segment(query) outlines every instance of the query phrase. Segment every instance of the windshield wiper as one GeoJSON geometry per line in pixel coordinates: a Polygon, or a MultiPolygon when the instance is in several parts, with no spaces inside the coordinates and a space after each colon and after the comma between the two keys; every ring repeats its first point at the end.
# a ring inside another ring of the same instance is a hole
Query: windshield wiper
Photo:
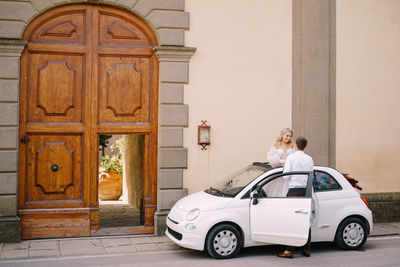
{"type": "Polygon", "coordinates": [[[222,196],[226,196],[225,195],[222,191],[212,187],[209,188],[210,191],[214,191],[218,193],[222,196]]]}

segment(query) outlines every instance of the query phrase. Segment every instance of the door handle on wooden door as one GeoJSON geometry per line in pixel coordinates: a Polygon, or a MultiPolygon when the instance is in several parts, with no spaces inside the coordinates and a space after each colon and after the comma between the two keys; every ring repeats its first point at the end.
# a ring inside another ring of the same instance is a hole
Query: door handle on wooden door
{"type": "Polygon", "coordinates": [[[25,144],[29,142],[30,140],[26,134],[24,137],[20,139],[21,143],[25,144]]]}

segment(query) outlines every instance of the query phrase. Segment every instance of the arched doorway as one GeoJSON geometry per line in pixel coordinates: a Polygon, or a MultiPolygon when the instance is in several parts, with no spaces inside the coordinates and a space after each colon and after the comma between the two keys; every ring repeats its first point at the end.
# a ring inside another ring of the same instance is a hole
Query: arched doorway
{"type": "Polygon", "coordinates": [[[157,139],[158,63],[152,48],[157,45],[156,37],[150,28],[141,20],[128,12],[105,6],[76,4],[55,8],[37,17],[26,29],[22,39],[29,42],[21,58],[20,112],[19,201],[18,207],[21,220],[22,239],[76,236],[87,236],[99,227],[98,176],[98,152],[99,136],[103,134],[139,134],[143,136],[143,225],[134,229],[131,233],[153,233],[153,215],[156,208],[157,139]]]}

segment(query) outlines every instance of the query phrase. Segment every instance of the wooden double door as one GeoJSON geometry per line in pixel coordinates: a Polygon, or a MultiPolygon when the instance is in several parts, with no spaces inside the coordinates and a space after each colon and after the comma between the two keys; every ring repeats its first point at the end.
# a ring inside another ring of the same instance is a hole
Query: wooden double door
{"type": "Polygon", "coordinates": [[[88,236],[99,227],[98,176],[99,134],[144,134],[143,173],[143,194],[144,225],[137,232],[153,232],[153,217],[156,207],[157,109],[158,63],[152,48],[157,45],[155,35],[145,23],[130,13],[113,8],[97,5],[66,5],[65,6],[51,10],[36,18],[26,29],[23,38],[29,42],[21,58],[20,111],[19,179],[19,212],[22,227],[21,231],[22,239],[81,236],[88,236]]]}

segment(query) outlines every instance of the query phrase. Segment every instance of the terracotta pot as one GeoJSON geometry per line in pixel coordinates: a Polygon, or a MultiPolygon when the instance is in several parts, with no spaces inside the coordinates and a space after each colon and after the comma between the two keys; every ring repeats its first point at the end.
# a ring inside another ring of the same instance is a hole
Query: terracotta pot
{"type": "Polygon", "coordinates": [[[114,170],[110,170],[109,172],[101,172],[99,175],[99,199],[103,201],[106,200],[118,200],[122,194],[122,175],[117,174],[114,170]]]}

